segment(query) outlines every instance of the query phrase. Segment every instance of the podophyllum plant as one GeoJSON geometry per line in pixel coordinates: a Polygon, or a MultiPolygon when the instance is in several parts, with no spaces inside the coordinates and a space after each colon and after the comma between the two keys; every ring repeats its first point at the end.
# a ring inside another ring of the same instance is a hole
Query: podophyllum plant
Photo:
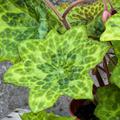
{"type": "Polygon", "coordinates": [[[119,78],[120,80],[120,41],[120,0],[102,0],[104,1],[98,0],[89,4],[82,0],[77,0],[73,2],[65,2],[53,1],[53,3],[48,0],[0,0],[0,61],[8,61],[12,62],[13,66],[5,73],[4,78],[4,83],[11,83],[18,86],[23,86],[29,88],[29,105],[33,113],[26,114],[22,116],[23,120],[33,119],[34,120],[59,120],[76,119],[74,118],[56,116],[52,114],[48,114],[42,111],[52,106],[57,100],[61,95],[66,95],[75,99],[87,99],[92,100],[96,99],[98,103],[95,111],[95,115],[101,120],[120,120],[120,101],[119,97],[120,93],[119,91],[120,85],[119,78]],[[91,69],[93,74],[94,74],[98,80],[99,84],[103,87],[104,85],[102,78],[100,75],[99,70],[101,70],[106,73],[109,81],[109,85],[108,87],[100,88],[97,93],[98,97],[94,97],[93,92],[93,87],[94,83],[89,74],[91,69]],[[115,49],[112,53],[108,49],[115,49]],[[102,68],[99,63],[103,62],[102,68]],[[116,58],[119,60],[117,64],[116,58]]]}

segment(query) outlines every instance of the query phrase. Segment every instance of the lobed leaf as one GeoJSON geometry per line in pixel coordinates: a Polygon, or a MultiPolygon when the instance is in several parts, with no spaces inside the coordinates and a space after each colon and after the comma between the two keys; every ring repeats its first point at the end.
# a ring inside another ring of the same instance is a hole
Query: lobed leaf
{"type": "Polygon", "coordinates": [[[22,59],[23,60],[19,63],[18,63],[13,66],[5,73],[4,78],[5,82],[7,83],[11,83],[16,85],[28,87],[30,90],[29,104],[32,111],[37,112],[52,106],[61,95],[67,95],[73,98],[78,99],[91,99],[93,98],[92,91],[93,82],[91,77],[89,76],[89,72],[91,68],[95,67],[95,65],[102,61],[102,59],[105,54],[109,48],[106,44],[95,41],[89,40],[86,33],[86,28],[83,26],[80,27],[76,27],[69,30],[64,34],[63,35],[59,35],[55,30],[50,31],[45,40],[37,41],[39,40],[28,40],[23,42],[19,47],[19,52],[22,59]]]}
{"type": "Polygon", "coordinates": [[[27,14],[23,12],[12,4],[7,0],[1,0],[0,7],[0,27],[1,25],[0,32],[0,61],[9,60],[13,62],[18,61],[19,61],[20,57],[19,59],[18,48],[18,44],[22,41],[26,39],[38,38],[38,34],[37,29],[38,24],[34,18],[32,18],[27,14]]]}
{"type": "Polygon", "coordinates": [[[21,42],[27,39],[39,39],[44,38],[46,34],[48,31],[48,25],[47,18],[46,13],[47,15],[47,10],[44,5],[39,1],[36,2],[31,0],[27,1],[28,0],[22,0],[21,2],[17,0],[1,0],[0,3],[0,61],[10,61],[14,63],[20,60],[20,57],[18,51],[18,47],[20,43],[21,42]],[[38,5],[37,6],[37,2],[40,2],[38,5]]]}
{"type": "Polygon", "coordinates": [[[46,7],[43,1],[44,0],[20,0],[22,1],[18,0],[10,0],[11,3],[18,8],[25,12],[27,12],[27,13],[38,21],[42,18],[40,17],[44,17],[45,16],[45,12],[43,15],[43,11],[41,14],[39,10],[40,10],[42,7],[45,11],[46,7]]]}
{"type": "Polygon", "coordinates": [[[48,31],[52,29],[54,27],[55,29],[55,27],[60,25],[60,23],[56,17],[58,16],[54,16],[52,15],[52,11],[45,5],[44,0],[21,0],[23,1],[17,0],[10,0],[13,4],[23,11],[28,13],[31,17],[35,18],[38,23],[40,23],[38,31],[39,31],[39,36],[40,38],[44,38],[48,31]]]}
{"type": "Polygon", "coordinates": [[[68,16],[68,20],[71,22],[80,21],[80,19],[81,19],[85,20],[89,22],[94,19],[99,15],[100,15],[100,14],[103,10],[103,3],[99,0],[97,0],[97,1],[83,5],[79,6],[79,4],[77,7],[73,8],[72,12],[70,12],[68,16]]]}
{"type": "Polygon", "coordinates": [[[119,120],[120,118],[120,89],[113,85],[110,86],[101,88],[99,88],[97,92],[98,104],[95,110],[95,115],[101,120],[119,120]]]}
{"type": "MultiPolygon", "coordinates": [[[[87,22],[89,22],[97,17],[102,12],[103,8],[103,3],[101,1],[97,0],[97,1],[89,3],[83,4],[81,4],[73,8],[67,16],[68,21],[73,24],[77,22],[78,23],[82,22],[82,24],[84,20],[85,24],[87,22]]],[[[59,6],[57,6],[58,10],[61,11],[62,14],[69,5],[68,3],[63,3],[59,6]]]]}
{"type": "Polygon", "coordinates": [[[21,117],[22,120],[75,120],[75,118],[71,117],[69,117],[59,116],[52,113],[48,113],[44,111],[37,113],[31,113],[33,112],[28,113],[24,113],[21,117]]]}
{"type": "MultiPolygon", "coordinates": [[[[90,22],[92,21],[90,20],[94,20],[99,16],[101,16],[101,14],[104,9],[103,1],[101,0],[95,0],[94,2],[90,2],[83,4],[82,3],[79,5],[73,8],[67,16],[68,21],[73,25],[76,25],[76,23],[82,24],[86,24],[90,22]]],[[[70,2],[66,1],[68,2],[64,2],[62,3],[58,6],[56,6],[61,13],[63,13],[65,10],[70,4],[70,2]]],[[[115,9],[118,10],[120,9],[120,1],[116,0],[111,0],[112,3],[115,9]]],[[[108,4],[108,6],[110,10],[110,6],[108,4]]]]}

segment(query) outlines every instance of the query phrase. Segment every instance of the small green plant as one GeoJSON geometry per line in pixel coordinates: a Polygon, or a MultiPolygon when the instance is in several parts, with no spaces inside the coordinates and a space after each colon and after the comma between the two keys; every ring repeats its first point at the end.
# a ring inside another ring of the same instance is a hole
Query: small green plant
{"type": "Polygon", "coordinates": [[[120,118],[120,107],[119,109],[120,104],[119,93],[120,89],[114,85],[111,85],[106,87],[100,88],[99,88],[97,92],[97,96],[98,104],[95,111],[96,117],[97,115],[100,119],[101,120],[117,120],[117,119],[119,120],[120,118]]]}
{"type": "Polygon", "coordinates": [[[48,0],[0,0],[0,61],[9,61],[13,63],[13,66],[5,73],[4,78],[4,83],[11,83],[18,86],[23,86],[29,88],[29,105],[33,113],[29,113],[25,114],[21,117],[24,120],[73,120],[76,118],[63,117],[57,116],[42,111],[52,106],[57,100],[61,95],[66,95],[75,99],[88,99],[92,101],[94,100],[97,101],[96,106],[95,115],[101,120],[120,120],[120,109],[119,92],[120,84],[119,80],[120,76],[120,41],[120,1],[116,0],[97,0],[92,3],[87,3],[83,0],[78,0],[71,3],[68,2],[56,4],[54,0],[54,4],[48,0]],[[95,75],[100,85],[100,88],[97,93],[98,97],[94,97],[93,91],[93,87],[94,83],[90,74],[91,69],[93,75],[95,75]],[[109,81],[109,87],[105,86],[99,72],[99,69],[106,73],[109,81]],[[103,62],[103,68],[98,64],[103,62]],[[108,49],[115,49],[112,53],[108,49]]]}

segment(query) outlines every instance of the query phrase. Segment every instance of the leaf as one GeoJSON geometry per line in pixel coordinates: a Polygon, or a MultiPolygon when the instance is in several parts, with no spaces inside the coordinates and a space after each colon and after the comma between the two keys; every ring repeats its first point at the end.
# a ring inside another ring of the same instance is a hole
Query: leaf
{"type": "Polygon", "coordinates": [[[113,72],[114,68],[115,68],[118,61],[117,57],[116,56],[112,56],[111,59],[108,64],[108,68],[111,73],[113,72]]]}
{"type": "Polygon", "coordinates": [[[119,41],[115,40],[117,41],[112,41],[112,43],[114,50],[119,62],[120,62],[120,41],[119,41]]]}
{"type": "Polygon", "coordinates": [[[120,13],[116,14],[114,16],[110,18],[106,24],[106,30],[101,37],[101,40],[104,41],[111,41],[116,55],[118,60],[118,63],[116,67],[115,65],[115,69],[113,71],[110,79],[111,83],[112,83],[119,87],[120,89],[120,81],[119,83],[120,75],[120,40],[119,42],[120,38],[120,30],[119,32],[120,25],[119,27],[120,23],[120,19],[119,21],[120,17],[120,13]]]}
{"type": "Polygon", "coordinates": [[[97,93],[98,103],[98,104],[95,110],[95,115],[101,120],[119,120],[120,118],[120,89],[113,85],[110,86],[106,87],[105,87],[98,89],[97,93]]]}
{"type": "Polygon", "coordinates": [[[71,22],[80,21],[80,19],[81,19],[85,20],[89,22],[94,19],[99,15],[100,15],[101,11],[102,13],[103,7],[103,3],[99,0],[96,1],[91,3],[90,3],[86,5],[82,5],[80,6],[78,5],[77,7],[73,8],[72,12],[70,12],[68,16],[68,20],[71,22]]]}
{"type": "Polygon", "coordinates": [[[49,115],[48,120],[76,120],[75,117],[68,117],[55,115],[52,113],[50,114],[49,115]]]}
{"type": "MultiPolygon", "coordinates": [[[[102,15],[101,14],[104,9],[103,1],[101,0],[96,0],[93,2],[88,2],[84,4],[81,3],[81,4],[73,8],[67,16],[68,21],[73,25],[76,25],[76,23],[82,24],[86,24],[90,22],[92,21],[90,20],[94,20],[98,17],[102,15]]],[[[58,10],[62,13],[64,13],[65,9],[70,5],[70,2],[68,1],[66,2],[61,2],[61,4],[57,6],[56,6],[58,10]]],[[[120,1],[116,0],[111,0],[112,4],[116,10],[119,10],[120,8],[120,1]]],[[[109,9],[111,8],[108,5],[109,9]]]]}
{"type": "Polygon", "coordinates": [[[107,21],[105,27],[106,25],[106,30],[105,31],[101,36],[100,40],[103,41],[111,41],[120,40],[120,12],[118,12],[118,13],[114,15],[107,21]]]}
{"type": "Polygon", "coordinates": [[[112,83],[113,83],[120,88],[120,81],[119,83],[120,79],[120,63],[119,61],[113,72],[112,71],[112,75],[110,79],[112,83]]]}
{"type": "MultiPolygon", "coordinates": [[[[32,11],[26,12],[21,9],[20,8],[24,2],[22,1],[21,0],[21,4],[17,3],[21,6],[17,7],[16,7],[17,5],[11,3],[14,3],[9,1],[10,0],[1,0],[0,3],[0,61],[10,61],[14,63],[20,60],[20,58],[18,52],[18,47],[19,43],[27,39],[39,39],[45,37],[46,33],[48,32],[46,20],[44,19],[46,15],[45,16],[46,12],[45,9],[43,7],[39,7],[39,10],[38,10],[41,14],[40,18],[41,17],[42,18],[39,22],[39,18],[37,21],[36,17],[29,14],[32,11]]],[[[34,13],[31,14],[36,14],[33,10],[34,13]]],[[[27,11],[27,8],[26,9],[27,11]]]]}
{"type": "Polygon", "coordinates": [[[21,117],[21,120],[48,120],[48,114],[46,112],[42,111],[43,112],[36,113],[28,112],[30,113],[25,113],[19,117],[21,117]]]}
{"type": "Polygon", "coordinates": [[[47,12],[46,11],[43,15],[43,12],[38,11],[42,9],[41,8],[45,10],[47,9],[43,1],[44,0],[20,0],[22,1],[18,0],[10,0],[15,6],[25,12],[27,12],[27,13],[38,21],[42,18],[41,17],[43,18],[47,12]]]}
{"type": "Polygon", "coordinates": [[[49,9],[48,9],[46,5],[44,4],[43,0],[21,0],[23,1],[17,0],[10,0],[13,4],[23,11],[28,13],[31,16],[36,19],[36,22],[37,20],[39,24],[40,23],[38,31],[39,31],[39,36],[40,38],[44,38],[45,36],[49,30],[57,25],[59,26],[60,24],[60,22],[58,21],[56,17],[58,16],[53,16],[51,12],[53,12],[49,9]]]}
{"type": "Polygon", "coordinates": [[[118,61],[117,65],[116,65],[114,70],[113,71],[111,76],[110,81],[120,88],[120,82],[119,84],[120,76],[120,42],[116,40],[117,41],[112,41],[112,43],[115,53],[117,57],[118,61]]]}
{"type": "Polygon", "coordinates": [[[11,4],[15,4],[13,5],[25,12],[27,12],[27,13],[38,21],[40,18],[40,16],[43,14],[39,13],[38,9],[39,11],[39,7],[43,7],[43,3],[42,0],[20,0],[22,1],[16,0],[11,0],[9,1],[13,3],[11,4]]]}
{"type": "Polygon", "coordinates": [[[22,120],[75,120],[75,118],[71,117],[69,117],[59,116],[52,113],[48,113],[44,111],[37,113],[31,113],[33,112],[28,113],[24,113],[21,117],[22,120]]]}
{"type": "MultiPolygon", "coordinates": [[[[79,5],[73,8],[67,16],[68,21],[73,24],[77,22],[77,23],[81,22],[84,23],[81,21],[85,21],[89,22],[94,19],[99,15],[100,15],[101,11],[102,13],[103,7],[103,3],[99,0],[97,0],[97,1],[83,5],[79,5]]],[[[63,6],[59,6],[57,7],[60,12],[61,10],[62,14],[65,10],[65,9],[70,5],[66,3],[66,7],[65,5],[63,6]]]]}
{"type": "Polygon", "coordinates": [[[38,41],[36,40],[28,40],[22,43],[19,47],[19,52],[22,59],[21,63],[16,64],[9,69],[5,74],[4,79],[6,83],[11,83],[16,85],[28,87],[30,90],[29,104],[32,111],[37,112],[52,106],[58,98],[62,95],[67,95],[73,98],[78,99],[91,99],[93,98],[92,91],[93,82],[91,77],[89,76],[89,72],[91,68],[95,67],[99,62],[101,62],[103,57],[108,50],[109,48],[106,44],[95,41],[89,40],[86,33],[86,28],[83,26],[79,27],[76,27],[69,30],[64,34],[63,35],[59,35],[55,30],[50,31],[45,40],[38,41]]]}
{"type": "Polygon", "coordinates": [[[37,38],[37,29],[38,23],[32,18],[27,14],[24,13],[19,9],[14,6],[7,0],[6,1],[2,0],[0,4],[0,8],[2,9],[0,12],[0,27],[1,25],[0,32],[0,50],[1,52],[0,57],[0,61],[8,60],[12,60],[10,61],[14,62],[19,60],[19,57],[17,47],[19,43],[25,39],[36,38],[37,38]],[[36,34],[36,37],[33,36],[36,34]]]}
{"type": "Polygon", "coordinates": [[[116,0],[111,0],[112,3],[114,7],[117,11],[120,11],[120,1],[116,0]]]}
{"type": "Polygon", "coordinates": [[[100,17],[96,17],[98,18],[92,20],[92,21],[87,24],[87,29],[88,37],[90,38],[99,40],[99,39],[105,28],[104,29],[104,25],[101,19],[101,15],[100,17]]]}

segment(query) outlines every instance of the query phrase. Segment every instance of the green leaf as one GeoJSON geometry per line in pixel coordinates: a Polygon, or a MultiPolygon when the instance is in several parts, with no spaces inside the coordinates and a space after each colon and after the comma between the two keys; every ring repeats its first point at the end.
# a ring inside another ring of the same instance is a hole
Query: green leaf
{"type": "Polygon", "coordinates": [[[119,62],[120,62],[120,41],[119,41],[115,40],[117,41],[112,41],[112,43],[114,50],[119,62]]]}
{"type": "Polygon", "coordinates": [[[43,112],[36,113],[28,112],[30,113],[25,113],[19,117],[21,117],[21,120],[48,120],[48,114],[46,112],[42,111],[43,112]]]}
{"type": "Polygon", "coordinates": [[[39,36],[40,38],[44,38],[47,33],[49,30],[57,25],[58,27],[60,24],[60,23],[57,19],[56,17],[58,16],[53,16],[52,13],[52,11],[47,7],[43,1],[44,0],[21,0],[23,1],[17,0],[10,0],[13,4],[23,11],[28,13],[31,16],[36,19],[36,20],[39,24],[40,22],[38,30],[39,32],[39,36]]]}
{"type": "Polygon", "coordinates": [[[96,1],[86,5],[82,5],[80,6],[78,5],[77,7],[73,8],[72,12],[70,12],[68,16],[68,20],[71,22],[80,21],[80,19],[81,19],[85,20],[89,22],[94,19],[99,15],[100,15],[101,11],[102,13],[103,7],[103,3],[99,0],[96,1]]]}
{"type": "MultiPolygon", "coordinates": [[[[89,22],[97,17],[102,12],[103,8],[103,3],[99,0],[97,0],[97,1],[83,5],[79,5],[73,8],[67,16],[68,21],[73,24],[77,22],[78,23],[84,21],[89,22]]],[[[65,3],[60,6],[57,6],[58,10],[61,11],[62,14],[69,5],[68,3],[65,3]]]]}
{"type": "MultiPolygon", "coordinates": [[[[12,0],[1,0],[0,3],[0,61],[10,61],[14,63],[15,62],[19,61],[20,59],[18,52],[18,46],[20,43],[21,42],[27,39],[37,39],[44,38],[48,30],[47,25],[47,23],[45,19],[46,15],[46,11],[44,7],[42,5],[38,7],[39,9],[35,8],[37,9],[36,12],[28,11],[30,12],[23,11],[21,7],[21,10],[20,8],[24,3],[24,1],[19,2],[19,7],[15,4],[13,4],[12,0]],[[37,14],[36,16],[37,12],[38,14],[40,13],[39,17],[41,18],[40,20],[36,18],[37,14]],[[28,14],[31,12],[32,12],[32,14],[28,14]],[[35,15],[33,16],[31,15],[33,15],[33,14],[35,15]]],[[[30,10],[28,9],[26,8],[26,10],[30,10]]]]}
{"type": "Polygon", "coordinates": [[[39,7],[43,7],[43,3],[42,0],[20,0],[22,1],[16,0],[10,0],[8,1],[13,2],[11,3],[15,5],[13,6],[15,6],[23,11],[28,13],[29,14],[38,21],[39,20],[41,15],[43,14],[39,13],[39,7]]]}
{"type": "Polygon", "coordinates": [[[120,40],[120,12],[118,12],[118,13],[114,15],[107,21],[105,27],[106,25],[106,30],[105,31],[101,36],[100,40],[103,41],[111,41],[120,40]]]}
{"type": "Polygon", "coordinates": [[[22,120],[75,120],[75,118],[71,117],[67,117],[56,115],[52,113],[48,113],[44,111],[37,113],[31,113],[33,112],[28,113],[24,113],[21,117],[22,120]]]}
{"type": "Polygon", "coordinates": [[[117,57],[116,56],[112,56],[110,61],[108,63],[108,68],[111,73],[113,72],[114,68],[115,68],[118,61],[117,57]]]}
{"type": "Polygon", "coordinates": [[[46,9],[47,9],[43,1],[44,0],[20,0],[22,1],[18,0],[8,0],[10,1],[18,8],[25,12],[27,12],[27,13],[38,21],[41,19],[42,16],[42,18],[47,15],[45,15],[46,13],[46,11],[43,15],[43,12],[40,12],[41,8],[45,10],[46,9]]]}
{"type": "Polygon", "coordinates": [[[117,65],[116,65],[114,70],[113,71],[110,79],[112,83],[114,83],[116,85],[120,88],[120,81],[119,83],[120,79],[120,73],[119,75],[120,71],[120,41],[115,40],[117,41],[112,41],[112,43],[115,53],[117,57],[118,61],[117,65]]]}
{"type": "Polygon", "coordinates": [[[120,11],[120,1],[118,0],[111,0],[112,3],[114,7],[117,11],[120,11]]]}
{"type": "Polygon", "coordinates": [[[55,115],[52,113],[50,114],[49,115],[48,120],[76,120],[75,117],[65,117],[63,116],[55,115]]]}
{"type": "Polygon", "coordinates": [[[120,89],[113,85],[107,87],[105,87],[98,89],[97,94],[98,104],[95,110],[95,115],[101,120],[119,120],[120,118],[120,89]]]}
{"type": "Polygon", "coordinates": [[[99,40],[100,36],[103,32],[105,28],[104,29],[104,25],[101,19],[101,15],[100,17],[96,17],[98,18],[92,20],[92,21],[87,24],[87,29],[88,37],[90,38],[99,40]]]}
{"type": "Polygon", "coordinates": [[[120,88],[120,81],[119,83],[120,79],[120,63],[119,61],[113,72],[112,71],[112,75],[110,79],[112,83],[113,83],[120,88]]]}
{"type": "Polygon", "coordinates": [[[98,63],[102,61],[103,57],[108,50],[109,48],[106,44],[95,41],[89,40],[86,33],[86,28],[83,26],[79,27],[76,27],[69,30],[64,34],[63,35],[59,35],[55,30],[50,31],[45,40],[38,41],[36,40],[33,41],[29,40],[22,43],[19,47],[19,52],[22,59],[21,63],[16,64],[10,68],[7,72],[4,77],[5,82],[14,84],[16,85],[28,87],[30,90],[30,95],[29,100],[30,108],[35,112],[45,109],[52,106],[58,98],[59,96],[63,95],[67,95],[73,98],[78,99],[91,99],[93,98],[92,91],[92,87],[93,83],[92,79],[89,75],[89,72],[91,68],[95,67],[98,63]]]}
{"type": "MultiPolygon", "coordinates": [[[[77,25],[75,24],[77,23],[85,24],[91,22],[91,20],[95,20],[98,16],[101,16],[101,14],[104,9],[103,1],[101,0],[95,0],[94,2],[90,2],[85,4],[81,4],[75,7],[71,10],[67,16],[68,21],[73,25],[77,25]]],[[[69,0],[68,2],[61,3],[59,6],[56,6],[58,10],[62,13],[64,13],[64,12],[66,9],[70,4],[69,0]]],[[[111,0],[112,4],[116,10],[120,10],[120,1],[116,0],[111,0]]],[[[108,6],[109,8],[110,10],[110,6],[108,6]]]]}

